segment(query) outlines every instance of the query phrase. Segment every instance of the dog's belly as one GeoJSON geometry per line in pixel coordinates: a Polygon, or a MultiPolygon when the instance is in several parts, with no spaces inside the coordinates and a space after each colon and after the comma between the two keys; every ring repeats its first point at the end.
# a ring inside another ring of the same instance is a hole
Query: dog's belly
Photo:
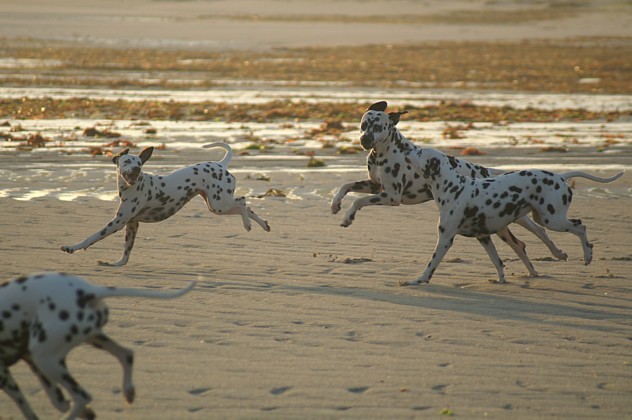
{"type": "Polygon", "coordinates": [[[484,237],[498,232],[513,222],[529,213],[532,208],[528,203],[524,202],[502,208],[498,211],[488,208],[481,209],[475,206],[467,207],[464,212],[464,216],[458,228],[458,234],[469,237],[484,237]]]}
{"type": "Polygon", "coordinates": [[[159,194],[146,203],[146,205],[132,220],[145,223],[153,223],[165,220],[172,216],[180,210],[194,197],[199,194],[203,195],[202,190],[191,190],[184,195],[176,196],[164,196],[159,194]]]}

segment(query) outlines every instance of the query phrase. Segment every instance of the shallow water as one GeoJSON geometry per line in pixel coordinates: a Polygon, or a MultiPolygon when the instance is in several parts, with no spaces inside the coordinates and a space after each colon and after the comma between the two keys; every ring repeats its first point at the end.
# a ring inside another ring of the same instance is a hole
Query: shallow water
{"type": "MultiPolygon", "coordinates": [[[[25,147],[24,141],[0,140],[0,197],[29,200],[45,197],[68,200],[86,197],[109,201],[115,199],[115,177],[110,156],[90,156],[90,149],[119,152],[124,146],[111,142],[121,140],[130,142],[137,147],[159,146],[151,162],[151,173],[168,173],[184,165],[198,161],[220,159],[224,151],[200,148],[204,144],[220,141],[230,144],[236,153],[230,170],[238,176],[266,176],[285,177],[309,173],[345,175],[344,179],[357,180],[365,174],[365,151],[347,155],[339,153],[342,146],[358,146],[358,121],[344,123],[345,131],[339,136],[311,131],[320,127],[321,122],[294,122],[236,123],[151,120],[143,123],[130,120],[62,119],[9,121],[10,126],[0,127],[0,133],[22,138],[38,133],[51,141],[38,148],[25,147]],[[122,137],[113,139],[86,137],[83,130],[91,127],[120,133],[122,137]],[[327,163],[320,168],[306,168],[309,152],[327,163]],[[48,181],[52,178],[60,180],[53,189],[48,181]],[[255,150],[248,147],[254,144],[260,147],[255,150]],[[155,133],[146,133],[148,128],[154,129],[155,133]]],[[[467,159],[502,169],[542,168],[556,171],[581,170],[603,174],[632,169],[632,121],[620,120],[609,122],[599,121],[507,124],[477,123],[470,127],[456,122],[408,122],[403,120],[398,126],[404,135],[418,144],[439,148],[451,154],[460,155],[466,147],[482,153],[467,159]],[[447,126],[455,128],[460,138],[444,138],[447,126]]],[[[214,99],[231,102],[262,102],[289,97],[308,101],[370,101],[369,92],[380,98],[388,97],[391,104],[423,105],[434,101],[459,99],[484,104],[553,108],[584,107],[597,110],[632,109],[632,96],[614,95],[549,95],[494,93],[475,94],[468,92],[423,92],[415,94],[401,90],[380,92],[327,88],[280,87],[261,91],[253,87],[211,91],[137,91],[0,88],[0,97],[44,96],[57,97],[82,97],[132,100],[151,99],[190,101],[214,99]]],[[[606,194],[631,194],[615,189],[594,189],[595,196],[606,194]]],[[[330,190],[319,190],[322,195],[331,195],[330,190]]],[[[251,190],[243,190],[240,194],[250,194],[251,190]]],[[[290,197],[301,199],[298,192],[290,197]]]]}

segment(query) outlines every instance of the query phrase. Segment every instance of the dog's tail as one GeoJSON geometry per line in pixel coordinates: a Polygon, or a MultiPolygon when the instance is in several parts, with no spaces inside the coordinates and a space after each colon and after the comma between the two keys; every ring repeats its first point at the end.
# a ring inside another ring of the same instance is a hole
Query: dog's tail
{"type": "Polygon", "coordinates": [[[588,179],[596,182],[603,183],[608,183],[612,182],[621,177],[625,173],[623,171],[611,177],[607,178],[603,178],[583,172],[579,171],[572,171],[560,174],[565,180],[576,177],[580,177],[588,179]]]}
{"type": "Polygon", "coordinates": [[[189,285],[181,289],[175,291],[169,292],[128,288],[108,287],[94,286],[94,290],[88,292],[82,297],[87,301],[94,299],[98,299],[112,297],[138,297],[164,299],[172,299],[183,295],[190,291],[195,286],[196,282],[194,279],[189,285]]]}
{"type": "Polygon", "coordinates": [[[487,168],[490,174],[491,175],[495,177],[496,176],[501,175],[507,172],[507,171],[495,168],[491,168],[489,167],[487,168]]]}
{"type": "Polygon", "coordinates": [[[217,142],[209,144],[203,145],[203,148],[207,148],[220,147],[226,150],[226,155],[219,161],[217,162],[226,168],[228,165],[228,163],[231,159],[233,154],[232,149],[228,144],[221,142],[217,142]]]}

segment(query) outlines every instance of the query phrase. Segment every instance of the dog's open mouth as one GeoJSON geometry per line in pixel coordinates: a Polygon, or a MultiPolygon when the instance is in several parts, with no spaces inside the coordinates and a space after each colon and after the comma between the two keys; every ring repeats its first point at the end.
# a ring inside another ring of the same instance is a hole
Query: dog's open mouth
{"type": "Polygon", "coordinates": [[[123,177],[125,181],[128,185],[132,185],[135,184],[139,177],[140,173],[140,171],[133,171],[131,172],[122,174],[123,177]]]}

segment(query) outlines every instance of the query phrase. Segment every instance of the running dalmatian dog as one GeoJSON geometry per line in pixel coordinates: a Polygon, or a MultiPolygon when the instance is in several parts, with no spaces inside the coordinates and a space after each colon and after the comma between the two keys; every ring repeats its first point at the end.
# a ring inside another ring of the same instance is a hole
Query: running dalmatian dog
{"type": "Polygon", "coordinates": [[[559,174],[537,169],[508,172],[492,178],[481,179],[462,175],[455,169],[450,157],[435,149],[415,149],[407,152],[406,160],[428,183],[429,188],[434,197],[440,212],[439,235],[435,251],[424,273],[414,281],[399,283],[403,285],[428,283],[443,257],[451,246],[457,234],[476,238],[485,249],[497,270],[499,283],[505,283],[503,264],[496,251],[490,235],[506,229],[507,225],[531,213],[538,223],[549,229],[560,232],[569,232],[580,238],[586,266],[591,262],[593,245],[589,242],[586,233],[586,228],[579,219],[567,219],[567,213],[571,203],[573,193],[566,181],[571,178],[580,177],[602,183],[610,183],[622,176],[621,172],[609,178],[603,178],[578,171],[573,171],[559,174]]]}
{"type": "MultiPolygon", "coordinates": [[[[397,206],[401,204],[409,205],[423,203],[431,200],[435,197],[439,198],[442,202],[453,197],[458,200],[460,195],[456,186],[433,192],[429,181],[416,171],[406,160],[406,154],[420,148],[404,137],[396,127],[401,115],[407,112],[394,112],[386,113],[387,103],[382,101],[371,105],[363,116],[361,122],[361,144],[364,149],[370,151],[367,159],[369,179],[350,183],[343,185],[334,197],[331,204],[332,214],[340,212],[342,200],[348,192],[370,193],[371,195],[355,200],[343,219],[342,226],[347,227],[351,225],[358,210],[368,205],[382,205],[397,206]]],[[[448,165],[461,175],[484,178],[503,173],[498,170],[487,168],[449,156],[448,165]]],[[[526,267],[530,275],[536,277],[538,274],[525,252],[526,245],[514,236],[506,226],[495,233],[511,247],[526,267]]],[[[525,216],[514,221],[536,235],[549,249],[556,258],[566,260],[567,256],[563,251],[556,247],[543,228],[535,224],[532,220],[525,216]]]]}
{"type": "Polygon", "coordinates": [[[0,387],[13,399],[26,419],[38,419],[11,374],[8,368],[20,360],[25,360],[41,383],[51,402],[60,412],[67,413],[71,404],[65,397],[60,386],[71,396],[72,409],[65,418],[72,419],[77,418],[94,419],[95,413],[87,406],[93,398],[70,374],[66,365],[67,354],[79,344],[86,343],[108,352],[118,359],[123,368],[123,394],[128,403],[133,403],[135,390],[132,380],[133,351],[121,346],[101,331],[108,319],[108,308],[102,299],[121,296],[168,299],[179,297],[191,290],[195,282],[182,289],[172,292],[161,292],[137,289],[93,286],[82,278],[61,273],[43,273],[19,278],[0,284],[0,387]]]}
{"type": "Polygon", "coordinates": [[[76,245],[61,247],[62,251],[70,253],[87,248],[110,235],[126,227],[124,254],[118,261],[112,263],[98,261],[99,265],[114,266],[122,266],[128,262],[140,222],[150,223],[163,221],[176,213],[196,195],[202,196],[211,212],[218,215],[242,215],[244,229],[251,231],[251,219],[255,220],[267,233],[271,230],[268,222],[258,217],[246,204],[245,197],[234,198],[236,185],[235,177],[229,173],[227,167],[232,155],[231,147],[224,143],[213,143],[202,146],[206,148],[219,147],[226,149],[226,154],[220,162],[204,162],[183,168],[165,176],[154,175],[142,172],[142,168],[152,155],[153,147],[146,148],[137,156],[129,154],[128,148],[113,158],[118,173],[117,182],[120,201],[115,218],[99,231],[76,245]]]}

